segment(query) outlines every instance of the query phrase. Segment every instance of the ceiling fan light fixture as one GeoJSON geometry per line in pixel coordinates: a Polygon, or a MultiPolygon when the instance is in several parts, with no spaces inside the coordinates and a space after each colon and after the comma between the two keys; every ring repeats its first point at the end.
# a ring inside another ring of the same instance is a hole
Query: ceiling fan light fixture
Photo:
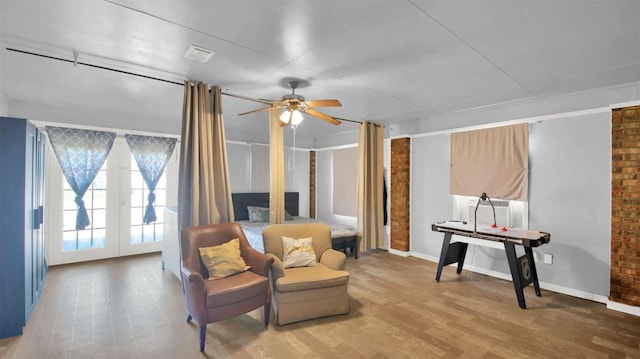
{"type": "Polygon", "coordinates": [[[291,118],[291,124],[292,126],[296,126],[301,123],[303,119],[303,115],[297,110],[287,110],[283,111],[279,118],[281,122],[286,123],[284,124],[288,123],[290,118],[291,118]]]}

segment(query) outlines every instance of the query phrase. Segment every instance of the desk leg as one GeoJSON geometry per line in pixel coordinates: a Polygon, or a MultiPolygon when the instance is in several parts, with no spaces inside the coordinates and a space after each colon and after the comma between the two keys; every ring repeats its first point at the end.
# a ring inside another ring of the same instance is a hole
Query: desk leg
{"type": "Polygon", "coordinates": [[[440,280],[441,273],[444,266],[458,262],[457,270],[457,274],[461,274],[468,246],[468,243],[460,242],[451,243],[452,233],[446,232],[444,238],[436,277],[436,281],[440,280]]]}
{"type": "Polygon", "coordinates": [[[446,232],[444,236],[441,252],[440,258],[437,271],[436,277],[436,281],[440,282],[441,273],[446,261],[447,257],[448,248],[451,240],[452,235],[450,232],[446,232]]]}
{"type": "Polygon", "coordinates": [[[519,305],[522,309],[526,309],[526,305],[523,290],[523,285],[521,279],[521,274],[520,269],[518,265],[518,259],[516,255],[515,247],[513,243],[505,242],[504,244],[507,258],[512,276],[512,279],[514,287],[519,305]]]}
{"type": "Polygon", "coordinates": [[[531,271],[532,279],[536,295],[541,297],[541,292],[538,279],[537,272],[533,255],[533,252],[531,247],[524,247],[526,255],[529,261],[529,266],[531,271]]]}

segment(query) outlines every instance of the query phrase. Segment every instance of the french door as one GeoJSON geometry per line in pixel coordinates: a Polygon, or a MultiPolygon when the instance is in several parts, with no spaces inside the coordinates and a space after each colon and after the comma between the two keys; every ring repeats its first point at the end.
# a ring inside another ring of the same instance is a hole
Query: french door
{"type": "Polygon", "coordinates": [[[125,139],[117,137],[104,165],[83,197],[91,223],[85,230],[75,230],[75,218],[77,211],[77,206],[74,201],[75,195],[67,183],[52,149],[48,145],[47,154],[47,177],[45,215],[46,244],[49,264],[53,265],[93,260],[160,251],[162,247],[164,216],[164,207],[177,204],[177,155],[175,150],[167,165],[166,169],[156,188],[154,205],[158,219],[149,225],[142,222],[149,192],[133,158],[125,139]]]}

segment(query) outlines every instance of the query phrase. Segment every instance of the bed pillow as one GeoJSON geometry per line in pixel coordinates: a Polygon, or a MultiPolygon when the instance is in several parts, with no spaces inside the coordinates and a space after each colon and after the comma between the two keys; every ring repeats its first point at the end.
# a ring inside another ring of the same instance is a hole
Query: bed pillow
{"type": "MultiPolygon", "coordinates": [[[[265,222],[270,222],[270,218],[269,209],[266,209],[262,211],[262,217],[265,222]]],[[[288,211],[285,210],[285,220],[293,220],[294,218],[290,215],[288,211]]]]}
{"type": "Polygon", "coordinates": [[[236,238],[217,246],[199,248],[200,256],[209,273],[209,280],[219,279],[238,273],[246,271],[251,268],[244,261],[240,254],[239,243],[239,239],[236,238]]]}
{"type": "Polygon", "coordinates": [[[264,209],[261,213],[261,214],[263,221],[268,222],[270,222],[270,218],[269,209],[264,209]]]}
{"type": "Polygon", "coordinates": [[[316,266],[316,256],[312,244],[312,238],[307,238],[295,239],[288,237],[282,237],[283,253],[283,260],[282,260],[284,268],[312,266],[316,266]]]}
{"type": "Polygon", "coordinates": [[[262,216],[262,211],[267,210],[268,210],[268,208],[253,206],[247,206],[249,221],[252,222],[260,222],[264,221],[263,217],[262,216]]]}

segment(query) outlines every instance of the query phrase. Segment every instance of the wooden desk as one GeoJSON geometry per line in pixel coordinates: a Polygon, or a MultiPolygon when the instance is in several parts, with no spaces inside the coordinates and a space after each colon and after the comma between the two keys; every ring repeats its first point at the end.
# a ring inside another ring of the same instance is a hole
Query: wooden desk
{"type": "Polygon", "coordinates": [[[457,273],[461,273],[468,246],[466,242],[451,242],[452,234],[487,241],[503,243],[508,261],[518,302],[522,309],[526,308],[523,288],[533,282],[536,295],[541,295],[532,248],[548,243],[550,239],[550,234],[545,232],[519,229],[508,229],[504,231],[499,228],[493,228],[486,226],[478,227],[475,234],[473,224],[451,221],[437,223],[432,225],[432,231],[444,233],[444,237],[436,278],[439,283],[443,267],[458,262],[457,273]],[[516,257],[515,244],[524,247],[525,253],[522,257],[516,257]]]}

